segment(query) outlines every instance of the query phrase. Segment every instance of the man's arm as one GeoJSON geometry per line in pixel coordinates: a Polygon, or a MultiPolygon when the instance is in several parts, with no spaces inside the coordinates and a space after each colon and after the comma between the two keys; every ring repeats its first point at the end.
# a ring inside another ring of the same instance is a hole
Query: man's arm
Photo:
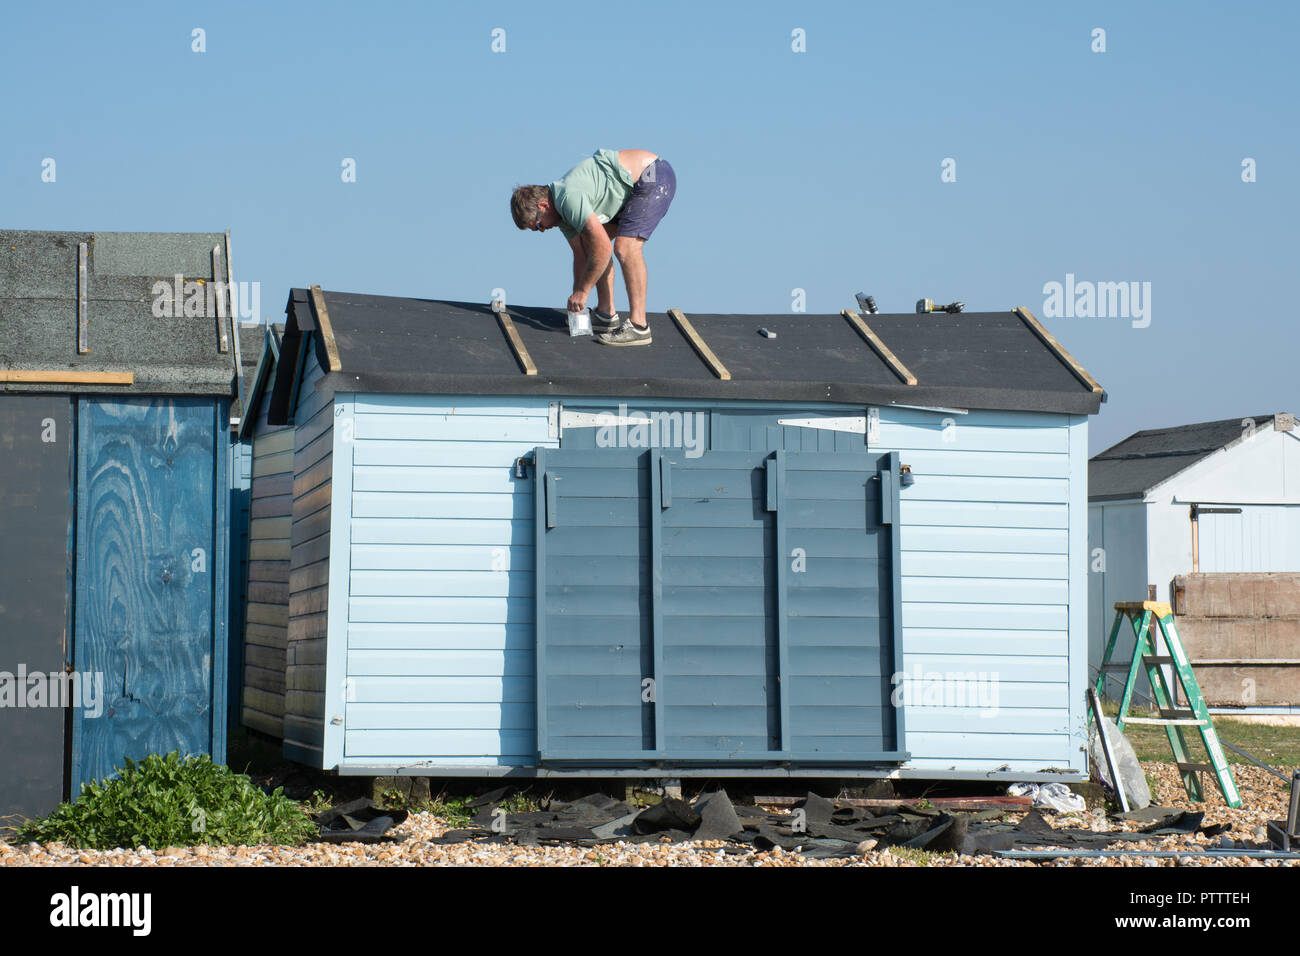
{"type": "Polygon", "coordinates": [[[573,252],[573,289],[580,287],[582,279],[586,272],[586,256],[581,235],[577,234],[568,239],[573,252]]]}
{"type": "Polygon", "coordinates": [[[594,213],[589,216],[581,233],[570,241],[575,253],[574,273],[575,277],[574,289],[568,303],[569,311],[579,311],[585,307],[586,299],[609,265],[612,257],[612,244],[604,227],[594,213]],[[585,268],[581,268],[583,259],[581,253],[585,253],[585,268]]]}

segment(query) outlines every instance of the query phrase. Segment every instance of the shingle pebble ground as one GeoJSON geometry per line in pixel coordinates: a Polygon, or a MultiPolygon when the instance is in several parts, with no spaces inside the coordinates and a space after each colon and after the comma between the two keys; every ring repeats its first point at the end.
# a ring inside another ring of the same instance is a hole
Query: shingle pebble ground
{"type": "MultiPolygon", "coordinates": [[[[1300,861],[1186,856],[1177,860],[1128,857],[1034,861],[1011,860],[986,855],[930,854],[876,848],[852,858],[819,860],[781,849],[762,850],[719,842],[636,844],[523,846],[469,842],[445,845],[428,843],[453,827],[431,813],[414,813],[392,831],[402,841],[377,844],[313,844],[302,847],[273,846],[169,848],[155,852],[148,849],[82,850],[58,844],[0,845],[0,866],[407,866],[783,866],[1086,866],[1298,866],[1300,861]]],[[[1188,800],[1174,764],[1146,763],[1144,767],[1153,783],[1152,800],[1161,805],[1205,812],[1205,825],[1229,823],[1232,829],[1214,838],[1192,833],[1114,847],[1127,849],[1196,851],[1226,838],[1262,844],[1265,821],[1284,818],[1288,790],[1281,780],[1250,765],[1233,768],[1245,806],[1235,810],[1228,808],[1210,779],[1207,802],[1197,805],[1188,800]]],[[[1140,829],[1139,824],[1111,821],[1095,814],[1054,818],[1055,826],[1084,826],[1099,831],[1140,829]]],[[[1020,815],[1007,816],[1013,823],[1020,815]]]]}

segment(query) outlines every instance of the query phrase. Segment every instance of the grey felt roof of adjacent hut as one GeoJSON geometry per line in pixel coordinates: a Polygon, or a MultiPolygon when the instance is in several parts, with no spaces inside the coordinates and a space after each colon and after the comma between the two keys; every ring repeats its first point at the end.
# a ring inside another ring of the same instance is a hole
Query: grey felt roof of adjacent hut
{"type": "Polygon", "coordinates": [[[874,314],[861,317],[918,381],[909,386],[843,315],[777,314],[768,315],[690,314],[686,316],[730,374],[730,381],[716,376],[675,322],[663,314],[651,314],[652,346],[614,349],[586,337],[570,338],[562,309],[511,306],[507,312],[538,372],[525,376],[503,328],[488,305],[324,291],[326,322],[320,323],[309,290],[293,289],[289,298],[283,351],[271,409],[274,424],[286,421],[303,334],[321,330],[308,338],[323,369],[331,370],[326,341],[332,338],[340,364],[316,386],[340,391],[440,394],[596,396],[813,401],[1004,409],[1096,414],[1103,395],[1082,370],[1072,371],[1072,360],[1015,312],[947,314],[874,314]],[[776,333],[775,339],[760,335],[760,327],[776,333]]]}
{"type": "MultiPolygon", "coordinates": [[[[241,338],[245,368],[249,368],[250,354],[253,372],[245,376],[244,397],[249,413],[242,416],[238,429],[238,436],[242,441],[251,438],[255,431],[263,397],[274,384],[274,373],[284,332],[284,323],[265,324],[257,323],[254,330],[257,334],[245,334],[241,338]]],[[[246,333],[250,331],[250,325],[245,325],[246,333]]]]}
{"type": "Polygon", "coordinates": [[[1263,415],[1139,431],[1095,456],[1089,461],[1089,500],[1116,500],[1143,496],[1151,489],[1208,456],[1242,441],[1248,419],[1259,429],[1275,421],[1275,415],[1263,415]]]}
{"type": "Polygon", "coordinates": [[[136,233],[0,230],[0,370],[36,370],[62,373],[129,372],[135,375],[133,385],[62,382],[0,382],[0,391],[41,391],[140,394],[189,394],[230,395],[234,393],[235,355],[229,319],[178,316],[160,318],[153,315],[154,283],[160,279],[171,285],[178,273],[187,281],[213,281],[213,246],[220,246],[226,257],[226,236],[221,233],[136,233]],[[79,308],[79,244],[87,243],[87,316],[88,354],[78,352],[79,308]],[[219,352],[218,320],[226,325],[229,352],[219,352]]]}
{"type": "MultiPolygon", "coordinates": [[[[232,421],[241,421],[246,417],[243,402],[250,408],[256,408],[253,394],[258,385],[258,378],[269,327],[265,322],[257,320],[239,322],[242,369],[242,389],[232,401],[230,413],[232,421]]],[[[284,324],[280,323],[274,327],[282,333],[284,324]]],[[[276,340],[278,348],[278,334],[276,340]]]]}

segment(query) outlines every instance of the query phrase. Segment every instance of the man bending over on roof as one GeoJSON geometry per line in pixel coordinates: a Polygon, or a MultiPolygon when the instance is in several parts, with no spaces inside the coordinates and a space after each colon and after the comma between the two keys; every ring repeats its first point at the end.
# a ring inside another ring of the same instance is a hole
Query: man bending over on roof
{"type": "Polygon", "coordinates": [[[511,212],[517,228],[543,232],[558,225],[574,252],[573,291],[567,302],[568,311],[584,310],[591,290],[597,289],[598,303],[591,322],[598,342],[616,346],[648,345],[652,341],[645,310],[647,280],[642,248],[667,211],[675,193],[676,180],[671,166],[655,154],[641,149],[614,150],[600,149],[549,186],[529,185],[516,187],[511,198],[511,212]],[[614,274],[611,252],[621,265],[630,302],[630,317],[621,321],[614,309],[614,274]]]}

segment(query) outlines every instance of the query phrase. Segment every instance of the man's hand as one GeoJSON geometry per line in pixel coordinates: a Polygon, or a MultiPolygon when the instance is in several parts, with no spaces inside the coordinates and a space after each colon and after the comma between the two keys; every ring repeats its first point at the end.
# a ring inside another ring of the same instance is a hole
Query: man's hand
{"type": "Polygon", "coordinates": [[[574,291],[567,301],[567,310],[571,312],[580,312],[584,310],[591,290],[588,288],[574,291]]]}

